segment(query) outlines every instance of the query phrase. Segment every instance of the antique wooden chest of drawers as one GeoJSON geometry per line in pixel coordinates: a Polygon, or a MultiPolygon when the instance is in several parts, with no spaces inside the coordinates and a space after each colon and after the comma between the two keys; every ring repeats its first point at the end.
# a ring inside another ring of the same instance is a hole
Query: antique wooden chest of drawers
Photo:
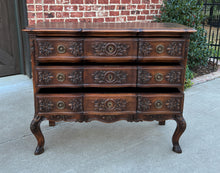
{"type": "Polygon", "coordinates": [[[41,154],[44,150],[44,138],[40,128],[40,124],[42,120],[49,120],[51,126],[55,125],[55,121],[64,121],[87,122],[94,120],[110,123],[120,120],[126,120],[130,122],[149,121],[158,120],[160,125],[165,125],[166,120],[173,119],[178,123],[172,139],[173,145],[173,152],[182,153],[179,143],[179,139],[187,126],[183,117],[184,87],[184,79],[186,66],[188,45],[190,33],[195,32],[195,30],[178,24],[164,23],[125,23],[121,24],[111,23],[81,23],[77,24],[69,23],[44,23],[33,26],[32,25],[23,30],[29,33],[32,62],[35,106],[35,115],[31,125],[31,130],[37,139],[38,144],[34,154],[41,154]]]}

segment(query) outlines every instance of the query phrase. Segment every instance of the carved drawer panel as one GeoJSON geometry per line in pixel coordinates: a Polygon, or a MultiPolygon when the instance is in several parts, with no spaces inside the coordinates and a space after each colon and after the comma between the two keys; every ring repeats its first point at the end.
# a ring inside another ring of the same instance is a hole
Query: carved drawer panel
{"type": "Polygon", "coordinates": [[[84,85],[85,87],[89,86],[90,87],[136,87],[136,72],[137,68],[136,67],[128,66],[124,67],[114,66],[92,66],[88,67],[88,66],[84,68],[84,80],[85,78],[84,85]]]}
{"type": "Polygon", "coordinates": [[[85,39],[85,59],[86,61],[95,62],[110,62],[108,63],[115,62],[128,62],[133,61],[137,59],[137,39],[129,38],[114,39],[112,38],[97,38],[95,39],[91,38],[89,39],[85,39]]]}
{"type": "Polygon", "coordinates": [[[150,39],[140,39],[139,41],[138,60],[142,62],[151,61],[158,61],[162,62],[171,61],[169,62],[176,61],[181,61],[184,55],[185,49],[185,40],[183,39],[170,39],[158,38],[152,39],[148,38],[150,39]]]}
{"type": "Polygon", "coordinates": [[[150,87],[155,86],[162,87],[177,86],[181,86],[184,80],[184,71],[183,67],[179,66],[139,66],[138,69],[138,84],[136,84],[140,87],[150,87]]]}
{"type": "Polygon", "coordinates": [[[120,115],[124,114],[124,115],[136,113],[136,94],[85,94],[84,101],[84,105],[86,105],[84,108],[85,113],[88,115],[120,115]]]}
{"type": "Polygon", "coordinates": [[[36,99],[36,112],[39,112],[37,113],[45,115],[52,114],[65,115],[81,113],[83,112],[83,96],[79,94],[37,94],[36,99]]]}
{"type": "Polygon", "coordinates": [[[82,60],[81,56],[83,56],[84,52],[83,44],[83,40],[82,39],[62,38],[50,37],[52,38],[37,38],[36,41],[37,46],[35,51],[36,59],[41,62],[77,62],[82,60]]]}
{"type": "Polygon", "coordinates": [[[183,108],[183,94],[179,93],[171,93],[169,94],[138,94],[137,97],[137,112],[141,114],[142,113],[147,114],[145,113],[152,114],[157,114],[176,113],[181,113],[183,108]]]}
{"type": "Polygon", "coordinates": [[[78,67],[64,66],[45,66],[47,67],[41,66],[37,66],[35,72],[36,73],[35,82],[38,87],[79,87],[83,86],[83,68],[78,67]]]}

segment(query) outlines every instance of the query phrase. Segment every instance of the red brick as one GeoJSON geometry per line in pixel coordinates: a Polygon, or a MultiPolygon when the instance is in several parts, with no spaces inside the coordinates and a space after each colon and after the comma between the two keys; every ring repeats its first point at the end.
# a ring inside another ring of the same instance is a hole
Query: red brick
{"type": "Polygon", "coordinates": [[[145,16],[137,16],[137,20],[145,20],[145,16]]]}
{"type": "Polygon", "coordinates": [[[116,17],[116,22],[126,22],[126,17],[116,17]]]}
{"type": "Polygon", "coordinates": [[[121,11],[121,15],[130,15],[130,11],[121,11]]]}
{"type": "Polygon", "coordinates": [[[146,7],[146,5],[139,5],[138,4],[137,9],[145,9],[146,7]]]}
{"type": "Polygon", "coordinates": [[[28,12],[28,18],[34,18],[35,17],[35,13],[28,12]]]}
{"type": "Polygon", "coordinates": [[[33,0],[26,0],[26,3],[29,4],[33,4],[34,3],[33,0]]]}
{"type": "Polygon", "coordinates": [[[88,22],[86,23],[91,22],[92,22],[92,18],[80,18],[80,20],[79,18],[80,22],[88,22]]]}
{"type": "Polygon", "coordinates": [[[108,4],[108,0],[98,0],[98,4],[108,4]]]}
{"type": "Polygon", "coordinates": [[[28,23],[29,21],[29,25],[31,25],[35,24],[35,20],[29,20],[28,23]]]}
{"type": "Polygon", "coordinates": [[[120,0],[110,0],[110,4],[120,4],[120,0]]]}
{"type": "Polygon", "coordinates": [[[36,5],[36,11],[42,11],[43,10],[42,5],[36,5]]]}
{"type": "Polygon", "coordinates": [[[122,5],[123,4],[127,4],[131,3],[131,0],[121,0],[122,5]]]}
{"type": "Polygon", "coordinates": [[[118,5],[116,8],[116,10],[126,10],[126,6],[124,5],[118,5]]]}
{"type": "Polygon", "coordinates": [[[146,19],[151,20],[153,19],[153,16],[146,16],[146,19]]]}
{"type": "Polygon", "coordinates": [[[144,10],[140,13],[143,14],[149,14],[151,12],[148,10],[144,10]]]}
{"type": "Polygon", "coordinates": [[[85,12],[84,15],[86,17],[95,17],[96,15],[96,13],[94,12],[85,12]]]}
{"type": "Polygon", "coordinates": [[[91,11],[91,6],[84,6],[84,10],[87,11],[91,11]]]}
{"type": "Polygon", "coordinates": [[[27,5],[28,12],[29,11],[36,11],[34,9],[34,5],[27,5]]]}
{"type": "Polygon", "coordinates": [[[96,0],[85,0],[85,4],[96,4],[96,0]]]}
{"type": "Polygon", "coordinates": [[[55,0],[44,0],[44,4],[55,4],[55,0]]]}
{"type": "Polygon", "coordinates": [[[156,6],[154,5],[148,5],[148,9],[155,9],[156,6]]]}
{"type": "Polygon", "coordinates": [[[97,13],[97,17],[100,17],[109,16],[108,13],[108,11],[98,11],[97,13]]]}
{"type": "Polygon", "coordinates": [[[44,21],[41,19],[36,21],[38,22],[36,23],[42,23],[44,21]]]}
{"type": "Polygon", "coordinates": [[[85,7],[86,6],[83,5],[79,6],[79,11],[84,11],[85,7]]]}
{"type": "Polygon", "coordinates": [[[51,19],[51,22],[64,22],[64,19],[51,19]]]}
{"type": "Polygon", "coordinates": [[[151,3],[159,3],[159,0],[151,0],[151,3]]]}
{"type": "Polygon", "coordinates": [[[128,11],[129,9],[132,10],[136,10],[136,5],[128,5],[127,8],[128,11]]]}
{"type": "Polygon", "coordinates": [[[93,22],[104,22],[104,18],[95,18],[94,17],[93,22]]]}
{"type": "Polygon", "coordinates": [[[113,17],[111,18],[105,18],[105,22],[115,22],[115,18],[113,17]]]}
{"type": "Polygon", "coordinates": [[[150,14],[158,14],[158,10],[150,10],[150,14]]]}
{"type": "Polygon", "coordinates": [[[106,7],[105,5],[105,10],[114,10],[116,6],[114,5],[107,5],[106,7]]]}
{"type": "Polygon", "coordinates": [[[132,0],[132,3],[135,4],[140,4],[141,0],[132,0]]]}
{"type": "Polygon", "coordinates": [[[53,11],[62,11],[63,10],[63,6],[59,5],[52,5],[51,7],[50,5],[50,10],[53,11]]]}
{"type": "Polygon", "coordinates": [[[55,13],[54,12],[50,12],[50,13],[45,12],[44,15],[45,18],[54,18],[55,17],[55,13]]]}
{"type": "Polygon", "coordinates": [[[43,13],[41,11],[40,13],[36,13],[36,18],[38,19],[39,18],[43,18],[43,13]]]}
{"type": "Polygon", "coordinates": [[[71,4],[83,4],[83,0],[71,0],[71,4]]]}
{"type": "Polygon", "coordinates": [[[142,3],[145,4],[149,4],[150,2],[150,0],[142,0],[142,3]]]}
{"type": "Polygon", "coordinates": [[[56,0],[56,4],[69,4],[69,0],[56,0]]]}
{"type": "Polygon", "coordinates": [[[69,22],[78,23],[78,19],[65,19],[65,22],[69,22]]]}
{"type": "Polygon", "coordinates": [[[70,15],[72,17],[83,17],[83,12],[71,12],[70,15]]]}
{"type": "Polygon", "coordinates": [[[110,16],[119,16],[119,11],[110,11],[110,16]]]}
{"type": "Polygon", "coordinates": [[[69,12],[56,12],[56,16],[57,18],[61,18],[66,17],[64,18],[69,17],[69,12]]]}
{"type": "Polygon", "coordinates": [[[160,9],[161,7],[161,5],[156,5],[156,9],[160,9]]]}
{"type": "Polygon", "coordinates": [[[49,11],[49,6],[48,5],[44,5],[44,9],[42,10],[46,11],[49,11]]]}
{"type": "Polygon", "coordinates": [[[42,4],[42,0],[35,0],[35,4],[42,4]]]}
{"type": "Polygon", "coordinates": [[[127,20],[130,21],[135,21],[136,20],[136,16],[127,16],[127,20]]]}
{"type": "Polygon", "coordinates": [[[70,6],[64,6],[65,11],[77,11],[77,9],[78,9],[76,5],[72,5],[70,6]]]}

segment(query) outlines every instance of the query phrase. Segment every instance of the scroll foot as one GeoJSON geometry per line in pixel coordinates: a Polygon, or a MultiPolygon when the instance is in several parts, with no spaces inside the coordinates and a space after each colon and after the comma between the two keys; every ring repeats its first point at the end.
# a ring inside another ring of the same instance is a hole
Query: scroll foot
{"type": "Polygon", "coordinates": [[[44,152],[44,143],[45,143],[43,134],[42,133],[40,128],[40,124],[43,120],[43,117],[41,116],[36,115],[32,121],[30,127],[31,130],[37,140],[38,144],[37,146],[34,154],[37,155],[38,155],[44,152]]]}
{"type": "Polygon", "coordinates": [[[186,123],[182,115],[176,115],[174,118],[174,119],[177,123],[177,126],[172,138],[173,147],[173,151],[177,153],[182,153],[182,152],[181,148],[179,144],[179,140],[184,131],[185,131],[186,127],[186,123]]]}

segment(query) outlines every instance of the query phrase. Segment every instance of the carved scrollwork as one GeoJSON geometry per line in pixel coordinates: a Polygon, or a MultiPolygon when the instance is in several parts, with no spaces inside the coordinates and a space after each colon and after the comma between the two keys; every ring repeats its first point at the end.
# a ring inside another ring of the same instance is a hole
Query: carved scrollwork
{"type": "Polygon", "coordinates": [[[122,84],[127,82],[127,78],[128,74],[122,71],[108,71],[98,70],[100,71],[96,71],[92,74],[94,82],[96,83],[103,84],[122,84]]]}
{"type": "Polygon", "coordinates": [[[83,111],[83,107],[82,98],[81,97],[79,98],[75,98],[70,101],[69,105],[70,109],[74,112],[82,112],[83,111]]]}
{"type": "Polygon", "coordinates": [[[148,111],[151,107],[152,103],[148,98],[140,96],[138,96],[138,111],[142,111],[143,112],[148,111]]]}
{"type": "Polygon", "coordinates": [[[38,100],[39,110],[41,112],[49,112],[53,110],[54,108],[54,103],[53,105],[52,101],[49,101],[51,100],[44,98],[46,99],[40,99],[38,100]]]}
{"type": "Polygon", "coordinates": [[[68,75],[68,79],[74,84],[81,84],[83,80],[83,74],[82,70],[77,70],[75,71],[74,71],[68,75]]]}
{"type": "Polygon", "coordinates": [[[127,101],[123,99],[98,99],[94,101],[94,110],[97,111],[101,112],[110,111],[125,111],[127,108],[127,101]]]}
{"type": "Polygon", "coordinates": [[[80,41],[76,42],[73,42],[69,48],[69,49],[72,55],[73,54],[75,56],[82,56],[83,54],[83,43],[80,41]]]}
{"type": "Polygon", "coordinates": [[[182,50],[183,44],[180,42],[171,42],[167,48],[167,53],[171,56],[178,56],[182,55],[182,50]]]}
{"type": "Polygon", "coordinates": [[[143,84],[145,84],[149,82],[152,78],[152,74],[145,70],[138,70],[138,83],[143,84]]]}
{"type": "Polygon", "coordinates": [[[139,55],[142,56],[147,56],[151,53],[153,49],[151,44],[148,42],[139,42],[139,55]]]}
{"type": "Polygon", "coordinates": [[[111,42],[112,43],[104,42],[97,42],[92,45],[94,55],[99,56],[126,56],[128,55],[128,51],[130,47],[128,44],[121,43],[117,43],[111,42]]]}
{"type": "Polygon", "coordinates": [[[38,74],[38,82],[41,84],[49,84],[52,80],[54,77],[52,73],[47,71],[39,71],[38,74]]]}
{"type": "Polygon", "coordinates": [[[181,109],[181,99],[179,98],[172,98],[168,100],[167,100],[166,104],[165,104],[168,109],[172,111],[180,111],[181,109]]]}
{"type": "Polygon", "coordinates": [[[40,42],[39,45],[39,55],[42,56],[46,56],[50,55],[53,51],[54,49],[53,45],[49,42],[40,42]]]}
{"type": "Polygon", "coordinates": [[[180,83],[181,81],[181,72],[179,71],[171,71],[165,76],[167,77],[165,77],[168,82],[173,83],[180,83]]]}
{"type": "Polygon", "coordinates": [[[67,121],[72,119],[76,117],[73,115],[52,115],[48,117],[49,120],[56,121],[67,121]]]}

